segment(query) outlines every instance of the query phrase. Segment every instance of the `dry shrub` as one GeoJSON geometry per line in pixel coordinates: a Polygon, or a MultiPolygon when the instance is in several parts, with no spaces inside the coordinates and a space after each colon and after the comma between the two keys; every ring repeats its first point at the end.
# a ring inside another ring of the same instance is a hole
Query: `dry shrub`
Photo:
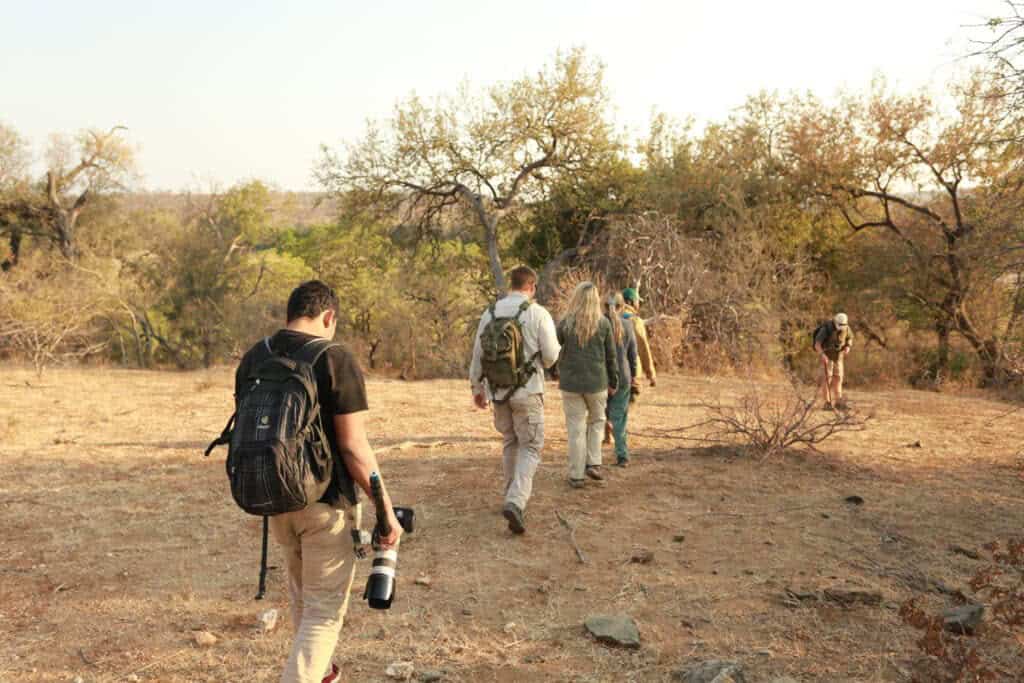
{"type": "MultiPolygon", "coordinates": [[[[1004,543],[994,542],[984,546],[989,560],[969,581],[970,588],[987,603],[989,620],[973,634],[960,635],[946,631],[942,614],[934,614],[922,607],[920,597],[911,598],[901,606],[900,615],[905,623],[922,632],[916,643],[921,655],[915,663],[914,683],[934,682],[949,683],[1012,680],[1006,677],[1024,669],[1024,538],[1012,538],[1004,543]]],[[[966,596],[959,594],[960,602],[965,604],[966,596]]]]}
{"type": "Polygon", "coordinates": [[[740,446],[757,456],[764,458],[798,447],[805,447],[815,450],[818,445],[839,433],[864,430],[872,416],[860,414],[854,410],[837,411],[820,409],[816,397],[804,395],[796,383],[792,382],[788,390],[781,393],[766,393],[752,380],[748,390],[733,405],[704,401],[700,404],[710,415],[706,420],[668,432],[681,435],[694,430],[703,431],[703,435],[692,440],[714,445],[740,446]]]}
{"type": "Polygon", "coordinates": [[[549,298],[547,304],[548,309],[556,321],[563,318],[574,291],[576,287],[584,282],[592,282],[597,288],[599,296],[603,304],[611,290],[606,279],[601,273],[593,271],[587,268],[575,268],[564,271],[558,279],[557,286],[549,298]]]}

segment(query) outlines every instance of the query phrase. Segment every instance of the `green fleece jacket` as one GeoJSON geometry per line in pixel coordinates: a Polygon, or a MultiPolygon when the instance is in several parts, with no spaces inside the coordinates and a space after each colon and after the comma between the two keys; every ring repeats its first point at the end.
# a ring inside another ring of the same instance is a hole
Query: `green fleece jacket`
{"type": "Polygon", "coordinates": [[[559,386],[562,391],[581,394],[596,393],[618,388],[619,378],[616,350],[610,322],[602,316],[597,331],[586,344],[581,347],[574,332],[564,319],[557,327],[557,338],[562,347],[558,365],[559,369],[559,386]]]}

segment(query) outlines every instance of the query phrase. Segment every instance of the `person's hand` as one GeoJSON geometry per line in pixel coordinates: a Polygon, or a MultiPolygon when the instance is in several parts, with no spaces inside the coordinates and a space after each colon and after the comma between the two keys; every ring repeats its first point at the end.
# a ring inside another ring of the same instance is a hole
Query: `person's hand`
{"type": "Polygon", "coordinates": [[[483,410],[487,409],[489,403],[484,392],[479,394],[474,394],[473,399],[475,405],[478,409],[483,410]]]}
{"type": "Polygon", "coordinates": [[[610,387],[608,389],[608,396],[610,397],[614,396],[618,388],[610,387]]]}
{"type": "Polygon", "coordinates": [[[403,532],[401,525],[394,513],[393,509],[389,509],[387,515],[390,528],[390,533],[386,536],[379,536],[377,540],[378,545],[383,549],[393,548],[398,545],[401,536],[403,532]]]}
{"type": "Polygon", "coordinates": [[[848,353],[852,350],[851,349],[850,347],[846,347],[843,352],[844,356],[850,354],[848,353]]]}
{"type": "Polygon", "coordinates": [[[656,387],[656,378],[652,377],[651,376],[649,384],[651,388],[652,387],[656,387]]]}

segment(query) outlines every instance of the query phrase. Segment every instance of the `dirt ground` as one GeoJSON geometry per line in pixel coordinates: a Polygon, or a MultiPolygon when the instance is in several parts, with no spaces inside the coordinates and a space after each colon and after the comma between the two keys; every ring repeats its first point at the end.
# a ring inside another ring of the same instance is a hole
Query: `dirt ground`
{"type": "MultiPolygon", "coordinates": [[[[919,593],[936,610],[949,602],[929,586],[963,587],[980,563],[949,548],[972,548],[1022,532],[1024,484],[1019,477],[1022,414],[997,401],[906,391],[853,394],[853,401],[876,416],[866,431],[837,436],[817,453],[804,451],[759,462],[727,448],[698,447],[656,437],[657,430],[701,420],[700,400],[733,400],[744,387],[736,380],[668,376],[642,396],[631,417],[633,467],[608,471],[607,481],[577,492],[566,485],[564,421],[558,392],[549,384],[546,446],[523,537],[512,537],[500,515],[500,443],[487,414],[472,410],[465,382],[369,381],[371,442],[384,451],[381,465],[396,501],[417,508],[419,528],[402,546],[396,604],[389,612],[371,611],[360,598],[366,567],[360,566],[337,658],[350,681],[382,681],[389,662],[411,660],[418,670],[443,670],[445,681],[666,681],[689,664],[710,658],[742,661],[752,682],[789,674],[798,681],[904,681],[917,634],[898,618],[899,602],[919,593]],[[643,647],[634,651],[607,648],[584,634],[583,620],[594,613],[626,613],[638,621],[643,647]],[[884,597],[878,606],[786,603],[786,591],[813,592],[828,588],[875,591],[884,597]],[[555,510],[572,522],[587,563],[578,562],[555,510]],[[630,562],[641,550],[654,553],[648,564],[630,562]],[[432,448],[409,447],[408,442],[444,442],[432,448]],[[863,497],[863,506],[843,502],[851,494],[863,497]]],[[[264,636],[253,628],[262,609],[287,606],[281,570],[271,570],[267,601],[253,602],[258,565],[260,519],[243,514],[231,501],[223,468],[224,449],[205,460],[201,453],[230,413],[231,371],[224,369],[193,374],[103,370],[4,371],[0,396],[0,682],[73,681],[276,681],[290,643],[289,623],[264,636]],[[192,642],[196,630],[209,630],[220,640],[202,649],[192,642]]],[[[271,565],[281,564],[272,545],[271,565]]]]}

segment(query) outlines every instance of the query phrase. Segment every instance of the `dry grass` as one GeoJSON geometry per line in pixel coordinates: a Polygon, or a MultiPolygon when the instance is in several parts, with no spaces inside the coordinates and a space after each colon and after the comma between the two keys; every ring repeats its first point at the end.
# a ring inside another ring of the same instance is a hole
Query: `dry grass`
{"type": "MultiPolygon", "coordinates": [[[[418,507],[419,529],[403,544],[397,605],[388,613],[373,612],[354,598],[337,655],[352,681],[381,681],[388,662],[407,658],[421,668],[445,668],[451,681],[664,681],[691,660],[710,657],[742,659],[755,681],[786,673],[804,681],[897,681],[917,635],[900,621],[897,605],[933,580],[963,589],[975,561],[948,551],[950,544],[972,547],[1019,532],[1024,495],[1015,473],[1019,420],[995,419],[1007,409],[997,402],[906,391],[852,395],[875,419],[865,431],[837,435],[816,453],[785,453],[765,463],[738,457],[726,447],[686,449],[647,435],[705,418],[699,402],[737,400],[745,381],[665,377],[643,395],[632,417],[634,465],[581,492],[565,485],[565,434],[557,390],[547,398],[548,438],[524,537],[510,537],[499,514],[499,443],[486,415],[472,411],[465,382],[370,381],[373,444],[394,447],[381,457],[396,500],[418,507]],[[639,622],[644,646],[636,652],[611,650],[586,638],[580,624],[589,613],[625,610],[639,622]],[[814,591],[832,587],[879,591],[882,607],[786,606],[785,588],[814,591]],[[569,520],[588,562],[580,565],[555,511],[569,520]],[[641,548],[655,553],[649,565],[628,561],[641,548]],[[429,449],[399,447],[408,442],[444,443],[429,449]],[[860,507],[843,502],[853,493],[865,499],[860,507]],[[412,583],[419,574],[432,577],[430,587],[412,583]]],[[[276,681],[290,641],[290,627],[262,637],[253,628],[258,612],[269,606],[286,607],[281,572],[272,570],[267,602],[252,602],[258,566],[259,519],[245,516],[229,499],[221,452],[205,461],[200,452],[222,427],[230,407],[230,370],[190,373],[52,370],[39,382],[29,369],[6,371],[0,390],[6,428],[0,454],[0,681],[122,681],[135,672],[141,681],[276,681]],[[221,638],[215,647],[199,650],[190,640],[195,629],[208,629],[221,638]]],[[[940,605],[944,596],[929,594],[924,600],[940,605]]]]}

